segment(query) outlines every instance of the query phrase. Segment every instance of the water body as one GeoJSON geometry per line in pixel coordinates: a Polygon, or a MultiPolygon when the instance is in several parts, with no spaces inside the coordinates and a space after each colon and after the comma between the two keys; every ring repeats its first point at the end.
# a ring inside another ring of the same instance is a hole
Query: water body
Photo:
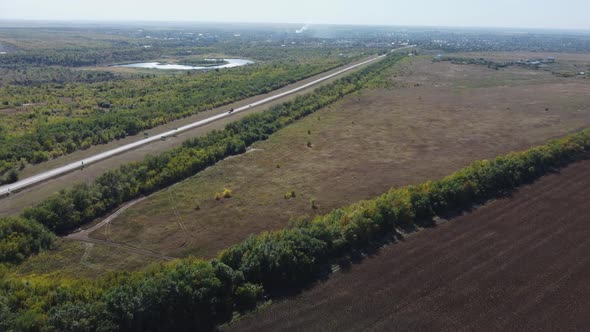
{"type": "Polygon", "coordinates": [[[207,66],[196,66],[173,64],[168,64],[156,62],[152,62],[136,63],[121,65],[117,65],[117,67],[138,68],[158,69],[169,70],[196,70],[215,69],[230,68],[242,66],[254,63],[254,62],[249,60],[243,59],[221,59],[227,63],[219,65],[207,66]]]}

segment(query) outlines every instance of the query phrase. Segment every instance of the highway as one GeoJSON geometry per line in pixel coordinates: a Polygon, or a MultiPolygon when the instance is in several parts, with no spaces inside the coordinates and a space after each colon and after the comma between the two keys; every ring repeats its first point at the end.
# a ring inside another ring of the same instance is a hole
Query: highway
{"type": "Polygon", "coordinates": [[[0,186],[0,195],[5,195],[39,183],[47,180],[84,167],[91,164],[125,152],[150,143],[194,128],[199,127],[224,118],[232,116],[240,112],[246,111],[253,107],[265,104],[308,88],[339,75],[382,58],[387,55],[380,55],[362,62],[352,65],[296,88],[277,94],[241,107],[198,121],[131,143],[65,165],[18,181],[8,185],[0,186]]]}

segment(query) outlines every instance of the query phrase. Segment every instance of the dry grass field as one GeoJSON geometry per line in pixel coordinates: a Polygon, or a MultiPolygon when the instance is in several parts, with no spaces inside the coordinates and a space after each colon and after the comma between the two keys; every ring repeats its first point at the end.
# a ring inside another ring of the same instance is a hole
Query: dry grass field
{"type": "MultiPolygon", "coordinates": [[[[107,228],[97,230],[92,236],[124,243],[178,257],[193,255],[206,258],[215,256],[219,251],[258,232],[285,227],[293,217],[327,212],[333,208],[376,196],[392,187],[418,183],[447,175],[477,159],[491,158],[511,151],[525,149],[590,125],[590,81],[571,78],[561,78],[546,72],[512,67],[498,71],[475,65],[455,65],[448,62],[434,63],[425,56],[401,61],[390,74],[392,87],[371,89],[348,96],[337,103],[301,120],[271,136],[267,141],[256,143],[248,153],[227,159],[187,180],[159,192],[124,212],[107,228]],[[232,197],[215,200],[215,195],[226,188],[232,191],[232,197]],[[295,197],[285,198],[285,193],[295,192],[295,197]]],[[[560,61],[567,61],[567,55],[560,55],[560,61]]]]}
{"type": "Polygon", "coordinates": [[[140,269],[153,262],[157,262],[158,260],[141,255],[139,255],[108,246],[68,240],[58,240],[57,247],[53,250],[44,252],[27,260],[21,264],[15,267],[15,274],[21,276],[36,274],[58,279],[79,278],[95,278],[111,271],[131,271],[140,269]]]}

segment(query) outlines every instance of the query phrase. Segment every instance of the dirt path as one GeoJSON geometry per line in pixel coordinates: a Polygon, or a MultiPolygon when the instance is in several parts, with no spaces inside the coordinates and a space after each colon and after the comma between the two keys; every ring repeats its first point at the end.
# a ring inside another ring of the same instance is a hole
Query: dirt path
{"type": "Polygon", "coordinates": [[[170,205],[173,209],[175,218],[179,226],[180,230],[185,238],[185,240],[181,245],[180,247],[187,247],[191,245],[192,244],[192,240],[189,236],[183,219],[177,208],[176,203],[175,203],[177,199],[173,191],[169,190],[168,192],[169,196],[170,205]]]}
{"type": "Polygon", "coordinates": [[[115,242],[97,239],[91,238],[84,238],[86,239],[80,238],[66,237],[63,239],[69,240],[80,241],[89,243],[100,244],[112,247],[118,249],[128,251],[136,254],[154,258],[169,261],[175,259],[157,252],[139,248],[131,246],[126,244],[115,242]]]}
{"type": "Polygon", "coordinates": [[[88,234],[112,222],[116,218],[123,212],[132,206],[146,199],[148,197],[141,197],[137,199],[127,203],[106,218],[100,222],[88,228],[82,229],[78,232],[72,233],[64,238],[77,239],[84,239],[88,238],[88,234]]]}
{"type": "MultiPolygon", "coordinates": [[[[110,240],[109,235],[109,225],[114,220],[123,212],[132,206],[146,199],[148,197],[142,197],[126,204],[100,222],[86,229],[82,229],[79,231],[68,235],[62,238],[69,240],[81,241],[87,243],[93,243],[100,244],[123,250],[129,251],[141,255],[164,260],[172,260],[173,258],[154,251],[139,248],[126,244],[110,240]],[[103,227],[104,227],[107,240],[98,239],[89,237],[90,232],[91,233],[103,227]]],[[[92,246],[88,246],[81,260],[81,263],[85,263],[87,257],[92,246]]]]}
{"type": "Polygon", "coordinates": [[[527,331],[585,330],[590,316],[590,284],[587,280],[590,270],[590,231],[588,210],[590,206],[590,160],[574,164],[558,173],[547,176],[533,184],[522,188],[511,197],[495,201],[470,213],[413,235],[404,241],[385,247],[377,254],[352,267],[350,271],[334,274],[329,280],[296,297],[272,305],[258,314],[244,319],[225,329],[243,331],[320,331],[400,330],[405,331],[445,331],[468,330],[527,331]]]}

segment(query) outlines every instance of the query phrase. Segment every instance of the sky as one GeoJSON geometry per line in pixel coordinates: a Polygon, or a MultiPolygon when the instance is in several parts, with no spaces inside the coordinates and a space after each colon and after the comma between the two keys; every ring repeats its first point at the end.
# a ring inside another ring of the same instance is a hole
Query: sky
{"type": "Polygon", "coordinates": [[[326,0],[207,0],[10,0],[0,0],[0,19],[62,20],[123,21],[162,21],[215,22],[255,22],[284,23],[425,26],[538,28],[590,30],[590,0],[562,0],[558,1],[538,0],[326,0]]]}

